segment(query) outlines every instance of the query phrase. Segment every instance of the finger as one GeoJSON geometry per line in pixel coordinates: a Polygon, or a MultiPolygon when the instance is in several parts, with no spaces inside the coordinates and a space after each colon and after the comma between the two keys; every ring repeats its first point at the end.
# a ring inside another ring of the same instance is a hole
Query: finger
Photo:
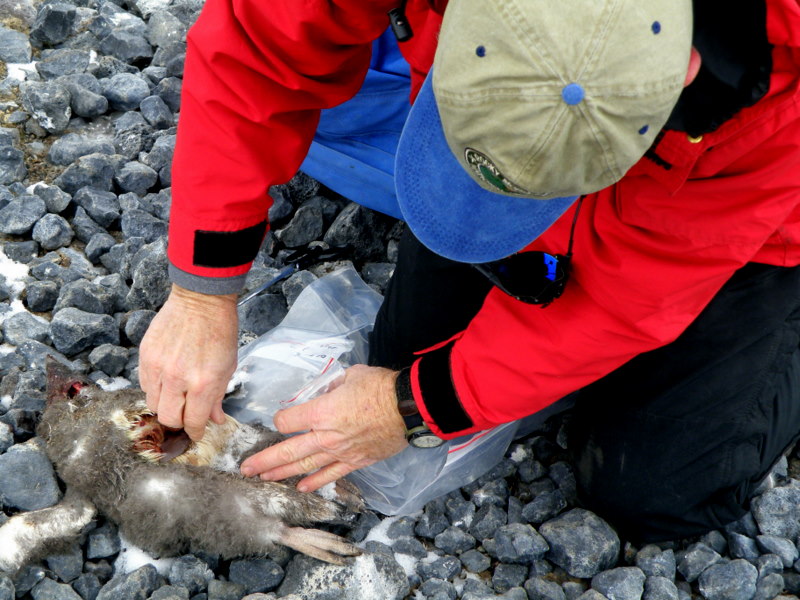
{"type": "Polygon", "coordinates": [[[337,458],[327,453],[318,453],[304,457],[293,463],[275,468],[260,474],[261,479],[267,481],[277,481],[298,475],[315,471],[337,461],[337,458]]]}
{"type": "Polygon", "coordinates": [[[226,415],[222,408],[222,402],[218,402],[212,407],[211,418],[214,422],[220,425],[226,423],[226,415]]]}
{"type": "Polygon", "coordinates": [[[158,414],[159,401],[161,388],[160,383],[159,384],[150,386],[146,391],[143,387],[143,390],[146,394],[146,404],[149,410],[155,414],[158,414]]]}
{"type": "Polygon", "coordinates": [[[335,462],[302,479],[297,485],[297,489],[302,492],[313,492],[326,485],[335,481],[356,470],[359,467],[340,462],[335,462]]]}
{"type": "Polygon", "coordinates": [[[273,415],[273,422],[277,430],[281,433],[287,434],[311,430],[310,420],[312,407],[312,403],[316,403],[318,397],[304,404],[280,410],[273,415]]]}
{"type": "Polygon", "coordinates": [[[263,450],[245,460],[241,466],[241,473],[247,477],[266,472],[298,461],[308,456],[314,455],[323,451],[318,442],[317,437],[314,433],[307,433],[290,438],[263,450]]]}
{"type": "Polygon", "coordinates": [[[183,428],[183,414],[186,397],[183,390],[174,386],[170,386],[162,381],[159,397],[156,409],[159,423],[166,426],[177,429],[183,428]]]}

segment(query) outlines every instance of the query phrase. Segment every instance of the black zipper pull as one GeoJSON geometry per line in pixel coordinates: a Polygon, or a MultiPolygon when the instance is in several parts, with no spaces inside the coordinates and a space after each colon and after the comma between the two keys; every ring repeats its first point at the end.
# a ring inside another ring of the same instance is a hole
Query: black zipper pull
{"type": "Polygon", "coordinates": [[[388,14],[390,21],[390,25],[395,36],[398,42],[405,42],[413,37],[413,32],[405,14],[405,7],[408,0],[401,0],[400,6],[389,11],[388,14]]]}

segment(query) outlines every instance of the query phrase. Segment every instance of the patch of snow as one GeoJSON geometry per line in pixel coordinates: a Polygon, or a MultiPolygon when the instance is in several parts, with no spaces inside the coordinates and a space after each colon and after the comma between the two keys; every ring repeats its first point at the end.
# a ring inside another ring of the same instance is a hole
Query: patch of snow
{"type": "Polygon", "coordinates": [[[2,406],[6,411],[10,409],[13,403],[13,399],[11,395],[5,395],[1,397],[0,398],[0,406],[2,406]]]}
{"type": "Polygon", "coordinates": [[[510,460],[517,464],[520,464],[530,456],[530,450],[524,446],[520,444],[515,447],[509,456],[510,460]]]}
{"type": "Polygon", "coordinates": [[[21,82],[27,79],[28,75],[37,72],[35,67],[36,61],[29,63],[6,63],[7,71],[7,78],[16,80],[21,82]]]}
{"type": "Polygon", "coordinates": [[[10,288],[15,298],[23,291],[29,273],[29,269],[28,265],[10,259],[4,252],[0,252],[0,275],[4,276],[7,284],[10,288]]]}
{"type": "Polygon", "coordinates": [[[152,564],[162,576],[168,576],[171,567],[175,560],[174,558],[167,558],[157,559],[140,548],[133,545],[120,534],[121,545],[121,549],[117,558],[114,563],[115,573],[129,573],[147,564],[152,564]]]}
{"type": "Polygon", "coordinates": [[[49,186],[43,182],[39,181],[31,185],[26,188],[26,193],[30,194],[34,194],[35,190],[41,187],[46,188],[51,187],[49,186]]]}

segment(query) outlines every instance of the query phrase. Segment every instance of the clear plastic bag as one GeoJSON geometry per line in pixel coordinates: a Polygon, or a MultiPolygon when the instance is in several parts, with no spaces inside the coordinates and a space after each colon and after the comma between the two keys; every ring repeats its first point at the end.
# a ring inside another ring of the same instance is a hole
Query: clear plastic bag
{"type": "MultiPolygon", "coordinates": [[[[318,279],[303,290],[280,325],[246,346],[240,351],[239,366],[232,381],[238,389],[225,400],[225,411],[243,422],[259,422],[271,427],[273,413],[284,407],[304,402],[326,391],[346,367],[367,361],[368,340],[382,297],[364,283],[351,266],[318,279]]],[[[505,424],[490,430],[448,441],[438,448],[422,449],[411,447],[388,459],[352,473],[348,478],[359,487],[366,502],[373,509],[388,515],[409,514],[418,510],[432,499],[472,482],[501,460],[519,428],[531,430],[524,421],[505,424]]]]}

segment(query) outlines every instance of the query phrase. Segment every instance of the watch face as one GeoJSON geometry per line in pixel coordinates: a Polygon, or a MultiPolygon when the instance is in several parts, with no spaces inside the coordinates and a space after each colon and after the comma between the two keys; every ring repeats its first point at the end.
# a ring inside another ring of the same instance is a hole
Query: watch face
{"type": "Polygon", "coordinates": [[[408,442],[413,446],[419,448],[435,448],[443,444],[444,440],[438,437],[429,431],[414,435],[408,442]]]}

